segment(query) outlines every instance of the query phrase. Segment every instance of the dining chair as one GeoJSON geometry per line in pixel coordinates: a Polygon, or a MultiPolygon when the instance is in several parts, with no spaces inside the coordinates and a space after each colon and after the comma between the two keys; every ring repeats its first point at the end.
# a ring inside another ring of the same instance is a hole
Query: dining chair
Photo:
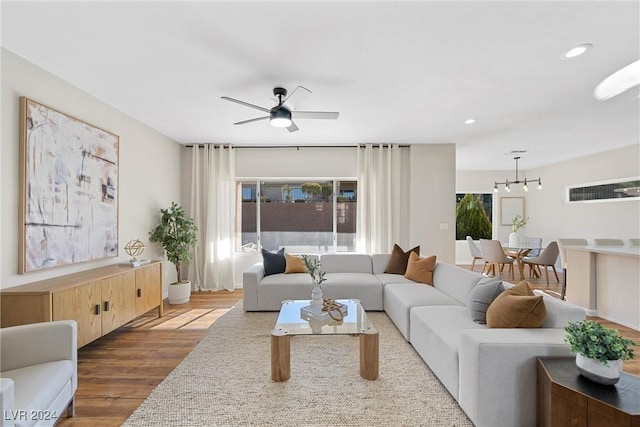
{"type": "MultiPolygon", "coordinates": [[[[477,259],[483,259],[483,255],[481,250],[476,244],[471,236],[466,236],[466,240],[467,240],[472,258],[472,262],[471,269],[473,271],[475,267],[475,263],[477,259]]],[[[484,260],[482,268],[481,273],[484,273],[485,267],[486,269],[487,264],[486,260],[484,260]]]]}
{"type": "Polygon", "coordinates": [[[523,262],[529,265],[531,278],[533,275],[533,271],[536,266],[544,267],[547,287],[549,284],[548,267],[551,267],[558,283],[560,283],[560,281],[555,268],[555,264],[559,255],[558,242],[552,241],[537,257],[524,257],[523,262]]]}
{"type": "Polygon", "coordinates": [[[621,239],[599,238],[594,238],[593,240],[593,244],[597,246],[623,246],[625,242],[621,239]]]}
{"type": "Polygon", "coordinates": [[[485,262],[488,264],[487,273],[493,272],[494,277],[497,269],[497,275],[502,279],[501,273],[507,263],[510,267],[511,280],[514,280],[514,270],[513,265],[515,258],[506,255],[500,241],[496,240],[480,239],[480,246],[485,262]]]}
{"type": "Polygon", "coordinates": [[[640,246],[640,238],[630,238],[632,239],[628,239],[630,247],[631,246],[640,246]]]}
{"type": "Polygon", "coordinates": [[[567,246],[587,246],[589,243],[587,239],[579,238],[558,238],[557,241],[559,248],[559,252],[561,263],[563,270],[563,281],[561,293],[560,297],[563,301],[566,295],[567,275],[567,250],[564,248],[567,246]]]}

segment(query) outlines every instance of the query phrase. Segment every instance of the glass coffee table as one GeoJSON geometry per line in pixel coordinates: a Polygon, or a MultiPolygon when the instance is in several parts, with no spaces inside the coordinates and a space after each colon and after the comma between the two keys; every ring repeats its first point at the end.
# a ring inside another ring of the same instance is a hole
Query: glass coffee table
{"type": "Polygon", "coordinates": [[[331,318],[319,320],[312,319],[306,320],[301,317],[301,308],[309,305],[310,300],[287,300],[283,302],[275,327],[271,333],[271,377],[273,381],[280,382],[287,381],[290,377],[290,337],[300,335],[316,335],[320,336],[341,335],[360,335],[360,374],[363,379],[374,380],[378,378],[379,364],[379,336],[378,332],[368,318],[359,301],[355,299],[342,299],[335,302],[347,305],[347,313],[341,322],[331,318]]]}

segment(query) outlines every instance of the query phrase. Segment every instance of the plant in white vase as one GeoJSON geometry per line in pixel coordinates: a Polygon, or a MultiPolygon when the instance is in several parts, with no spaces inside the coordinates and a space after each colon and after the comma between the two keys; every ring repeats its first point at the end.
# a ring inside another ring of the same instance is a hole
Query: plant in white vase
{"type": "Polygon", "coordinates": [[[579,322],[569,322],[564,329],[566,333],[565,341],[569,343],[572,352],[576,354],[576,366],[581,375],[595,382],[608,385],[614,384],[618,382],[623,361],[636,358],[632,347],[638,344],[629,339],[623,338],[617,330],[604,327],[599,322],[588,320],[579,322]]]}
{"type": "Polygon", "coordinates": [[[316,259],[311,259],[306,255],[302,256],[307,271],[310,275],[313,283],[313,288],[310,303],[311,308],[315,313],[319,313],[322,311],[323,299],[322,295],[321,284],[326,281],[325,276],[326,272],[322,271],[320,267],[320,261],[316,259]]]}
{"type": "Polygon", "coordinates": [[[191,259],[191,248],[197,244],[197,227],[193,219],[185,215],[184,209],[173,202],[168,209],[160,209],[161,217],[160,223],[155,229],[150,232],[150,241],[160,243],[165,250],[168,260],[174,264],[176,268],[177,280],[169,285],[169,302],[172,304],[179,304],[188,302],[191,290],[191,282],[183,279],[181,267],[183,263],[188,263],[191,259]]]}
{"type": "Polygon", "coordinates": [[[522,232],[528,221],[529,217],[524,218],[518,213],[512,220],[512,224],[511,226],[512,232],[509,236],[509,247],[519,247],[520,243],[520,236],[522,232]]]}

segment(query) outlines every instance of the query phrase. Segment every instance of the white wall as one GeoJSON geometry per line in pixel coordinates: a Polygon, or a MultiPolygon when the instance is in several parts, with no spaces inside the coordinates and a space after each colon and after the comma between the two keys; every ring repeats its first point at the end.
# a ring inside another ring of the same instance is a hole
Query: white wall
{"type": "MultiPolygon", "coordinates": [[[[640,200],[590,203],[565,203],[565,192],[567,186],[614,179],[640,176],[640,144],[530,170],[520,171],[520,178],[542,178],[543,190],[538,190],[536,185],[532,185],[527,193],[523,192],[520,185],[510,193],[506,193],[501,185],[497,197],[494,192],[494,222],[499,221],[500,197],[525,196],[525,216],[530,217],[525,230],[527,235],[543,237],[543,245],[559,238],[577,237],[591,239],[601,237],[621,238],[625,239],[640,236],[640,200]]],[[[458,171],[456,192],[492,192],[494,181],[502,181],[506,178],[513,179],[513,171],[458,171]]],[[[456,242],[456,263],[469,264],[471,260],[466,242],[456,242]]],[[[496,239],[507,242],[510,226],[498,226],[496,239]]]]}
{"type": "MultiPolygon", "coordinates": [[[[159,209],[169,206],[172,200],[178,201],[180,197],[180,145],[103,102],[6,50],[1,49],[1,124],[1,167],[0,178],[3,184],[0,198],[2,209],[0,221],[0,260],[1,288],[5,288],[128,260],[123,248],[127,241],[137,236],[148,246],[142,257],[157,259],[164,256],[159,245],[148,243],[148,233],[155,225],[159,216],[159,209]],[[104,129],[120,136],[119,167],[119,257],[22,275],[18,274],[19,208],[19,99],[22,95],[104,129]]],[[[172,264],[164,262],[164,290],[166,295],[166,284],[175,279],[175,270],[172,264]]]]}
{"type": "Polygon", "coordinates": [[[411,240],[411,246],[421,245],[421,255],[437,255],[438,260],[451,263],[455,262],[455,191],[456,187],[455,144],[425,144],[411,146],[411,216],[410,220],[411,240]]]}

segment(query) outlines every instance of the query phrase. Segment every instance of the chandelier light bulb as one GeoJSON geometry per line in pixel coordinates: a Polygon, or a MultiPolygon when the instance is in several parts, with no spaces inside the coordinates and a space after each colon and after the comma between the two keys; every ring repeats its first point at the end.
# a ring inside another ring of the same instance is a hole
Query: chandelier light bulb
{"type": "Polygon", "coordinates": [[[528,191],[527,180],[525,179],[524,182],[523,189],[526,193],[528,191]]]}
{"type": "Polygon", "coordinates": [[[541,179],[539,179],[538,182],[538,188],[539,190],[542,189],[541,179]]]}
{"type": "Polygon", "coordinates": [[[495,182],[494,185],[494,189],[493,191],[497,193],[499,191],[498,189],[497,182],[495,182]]]}

